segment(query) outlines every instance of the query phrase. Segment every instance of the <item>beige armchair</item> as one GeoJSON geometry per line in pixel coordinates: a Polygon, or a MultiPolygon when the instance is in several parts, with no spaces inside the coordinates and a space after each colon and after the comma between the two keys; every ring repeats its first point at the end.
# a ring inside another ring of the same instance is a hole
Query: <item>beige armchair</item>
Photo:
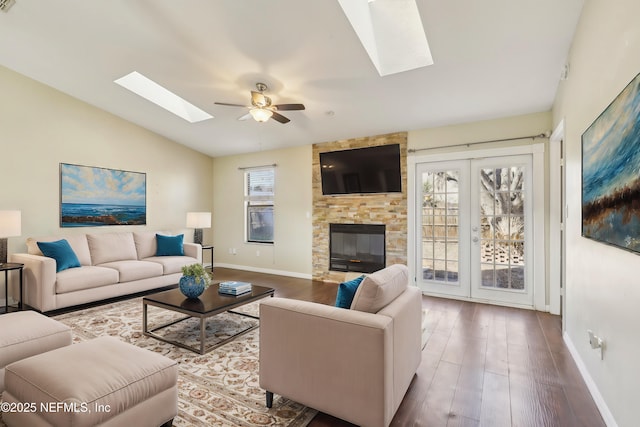
{"type": "Polygon", "coordinates": [[[358,425],[370,427],[389,425],[405,394],[421,360],[421,293],[418,288],[408,285],[407,267],[403,265],[393,265],[366,277],[359,286],[349,310],[310,302],[278,298],[265,299],[260,305],[260,386],[267,391],[267,406],[271,407],[274,392],[310,407],[358,425]]]}

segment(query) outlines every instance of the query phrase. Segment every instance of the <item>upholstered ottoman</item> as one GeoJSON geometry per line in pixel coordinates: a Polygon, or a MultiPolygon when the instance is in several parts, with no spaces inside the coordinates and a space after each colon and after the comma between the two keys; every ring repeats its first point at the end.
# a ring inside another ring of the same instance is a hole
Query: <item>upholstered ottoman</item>
{"type": "Polygon", "coordinates": [[[13,405],[21,411],[3,413],[3,421],[10,427],[27,426],[170,426],[177,413],[177,363],[161,355],[121,341],[112,337],[101,337],[92,340],[61,348],[16,362],[6,367],[3,401],[13,405]]]}
{"type": "Polygon", "coordinates": [[[71,345],[72,339],[71,329],[59,322],[34,311],[21,311],[0,315],[0,394],[4,389],[4,374],[6,366],[19,360],[65,346],[71,345]]]}

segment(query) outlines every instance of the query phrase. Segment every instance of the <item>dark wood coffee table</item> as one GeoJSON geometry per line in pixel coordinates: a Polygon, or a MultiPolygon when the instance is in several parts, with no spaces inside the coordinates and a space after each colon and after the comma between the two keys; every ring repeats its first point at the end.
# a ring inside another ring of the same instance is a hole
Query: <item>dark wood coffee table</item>
{"type": "Polygon", "coordinates": [[[206,347],[206,334],[205,325],[206,319],[221,313],[227,312],[256,319],[260,317],[231,310],[235,308],[274,295],[274,289],[260,286],[252,285],[252,291],[239,296],[231,296],[220,294],[218,290],[218,283],[214,283],[206,289],[204,293],[197,299],[186,298],[178,288],[153,294],[143,297],[143,333],[156,339],[202,354],[212,350],[230,341],[259,327],[258,324],[245,329],[212,346],[206,347]],[[192,347],[183,343],[165,338],[154,333],[159,330],[190,318],[200,318],[200,348],[192,347]],[[147,319],[147,307],[150,305],[185,314],[186,317],[149,329],[147,319]]]}

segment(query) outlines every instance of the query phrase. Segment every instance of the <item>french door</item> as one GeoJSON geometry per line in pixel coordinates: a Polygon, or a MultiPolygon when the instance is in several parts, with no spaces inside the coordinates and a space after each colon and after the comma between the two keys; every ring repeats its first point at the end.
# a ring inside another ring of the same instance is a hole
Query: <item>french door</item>
{"type": "Polygon", "coordinates": [[[417,241],[417,279],[424,292],[470,298],[475,300],[533,306],[532,263],[532,162],[530,154],[521,155],[422,163],[416,164],[416,230],[419,234],[417,241]]]}

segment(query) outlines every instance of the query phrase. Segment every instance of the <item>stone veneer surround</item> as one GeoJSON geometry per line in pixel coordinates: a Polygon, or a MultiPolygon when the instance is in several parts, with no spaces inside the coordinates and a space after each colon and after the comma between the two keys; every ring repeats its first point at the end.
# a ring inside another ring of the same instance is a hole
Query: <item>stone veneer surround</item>
{"type": "Polygon", "coordinates": [[[313,226],[312,279],[339,283],[352,273],[329,271],[329,223],[386,224],[386,266],[398,263],[407,264],[407,132],[390,134],[352,139],[317,144],[313,145],[312,173],[313,177],[312,189],[313,193],[313,226]],[[383,145],[400,144],[402,183],[402,193],[325,196],[322,193],[319,158],[319,153],[324,152],[383,145]]]}

